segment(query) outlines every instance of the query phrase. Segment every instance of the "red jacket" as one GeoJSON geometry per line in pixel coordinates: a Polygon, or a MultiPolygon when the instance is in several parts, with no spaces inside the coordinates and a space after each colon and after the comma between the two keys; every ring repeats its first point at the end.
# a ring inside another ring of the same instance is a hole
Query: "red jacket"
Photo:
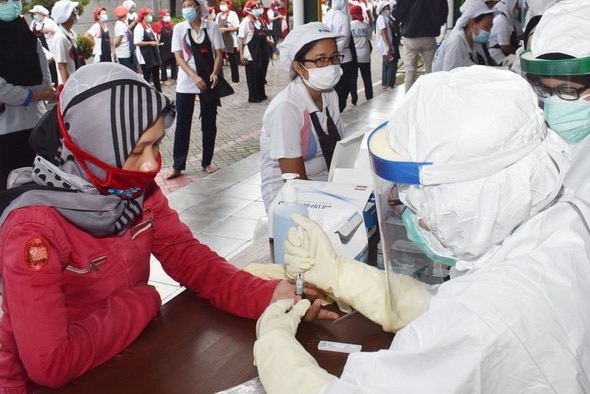
{"type": "Polygon", "coordinates": [[[158,292],[147,284],[152,253],[171,277],[221,309],[247,318],[257,318],[269,303],[278,281],[265,281],[239,270],[195,239],[190,229],[180,221],[177,213],[170,208],[164,195],[154,183],[146,194],[142,215],[122,236],[94,237],[71,224],[53,208],[34,206],[12,211],[0,230],[0,266],[3,283],[2,318],[0,322],[0,393],[23,393],[27,380],[51,387],[58,387],[115,356],[129,345],[158,313],[161,303],[158,292]]]}

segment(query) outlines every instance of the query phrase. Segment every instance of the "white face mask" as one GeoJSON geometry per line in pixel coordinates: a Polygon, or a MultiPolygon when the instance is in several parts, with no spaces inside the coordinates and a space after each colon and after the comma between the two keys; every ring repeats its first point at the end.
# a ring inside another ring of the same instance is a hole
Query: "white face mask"
{"type": "Polygon", "coordinates": [[[171,21],[171,16],[163,16],[162,21],[163,19],[163,22],[167,23],[171,21]]]}
{"type": "Polygon", "coordinates": [[[220,10],[220,11],[224,12],[228,10],[228,6],[226,5],[221,5],[219,6],[220,10]]]}
{"type": "Polygon", "coordinates": [[[303,66],[308,72],[308,79],[305,79],[302,75],[301,78],[306,85],[311,88],[315,90],[322,91],[330,89],[334,87],[338,82],[343,73],[340,65],[330,65],[325,67],[317,68],[313,68],[309,69],[303,66]]]}

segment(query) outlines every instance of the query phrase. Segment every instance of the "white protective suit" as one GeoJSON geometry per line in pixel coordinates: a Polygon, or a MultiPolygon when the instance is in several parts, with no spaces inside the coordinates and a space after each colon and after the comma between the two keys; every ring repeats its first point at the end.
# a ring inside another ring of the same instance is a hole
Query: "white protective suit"
{"type": "MultiPolygon", "coordinates": [[[[590,57],[590,0],[567,0],[558,3],[545,11],[532,37],[531,46],[531,53],[535,57],[550,53],[560,53],[578,58],[590,57]]],[[[567,188],[573,190],[578,198],[590,203],[590,177],[587,172],[590,167],[590,135],[579,142],[570,145],[573,155],[573,162],[564,183],[567,188]]],[[[587,119],[587,127],[590,128],[590,119],[587,119]]]]}
{"type": "MultiPolygon", "coordinates": [[[[469,259],[467,273],[440,285],[424,313],[396,334],[390,349],[372,353],[351,353],[341,378],[328,375],[309,358],[288,330],[273,329],[267,320],[273,311],[259,321],[259,338],[255,346],[255,358],[263,385],[270,377],[284,374],[283,366],[289,364],[289,381],[301,382],[296,386],[283,386],[271,378],[267,392],[376,393],[590,393],[590,309],[586,307],[590,294],[590,230],[588,226],[590,210],[584,203],[563,197],[551,206],[569,165],[567,145],[543,124],[543,114],[536,107],[536,95],[522,78],[508,71],[475,66],[447,72],[433,73],[420,78],[411,93],[405,96],[390,121],[389,143],[403,160],[434,163],[426,174],[426,165],[419,175],[427,186],[411,186],[420,192],[399,196],[419,217],[428,218],[435,231],[456,247],[458,257],[482,251],[469,259]],[[465,231],[506,236],[504,242],[488,236],[488,244],[473,241],[470,235],[443,225],[446,216],[455,223],[466,223],[471,227],[465,231]],[[465,178],[450,184],[432,182],[431,175],[442,179],[465,178]],[[511,157],[513,164],[503,167],[496,164],[511,157]],[[427,211],[436,198],[437,211],[427,211]]],[[[294,309],[276,321],[297,321],[294,309]]]]}

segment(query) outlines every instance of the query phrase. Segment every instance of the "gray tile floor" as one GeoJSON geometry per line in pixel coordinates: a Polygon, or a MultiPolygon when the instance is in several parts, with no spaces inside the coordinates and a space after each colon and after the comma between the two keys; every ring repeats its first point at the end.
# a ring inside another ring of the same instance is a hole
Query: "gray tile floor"
{"type": "MultiPolygon", "coordinates": [[[[173,192],[168,195],[171,206],[179,212],[181,218],[191,229],[198,239],[229,260],[235,255],[250,245],[254,239],[264,234],[263,223],[266,215],[260,194],[259,153],[255,153],[203,179],[198,180],[173,192]]],[[[404,93],[402,86],[378,95],[373,99],[346,110],[342,115],[344,125],[348,133],[371,130],[388,119],[395,104],[404,93]]],[[[156,286],[162,297],[164,304],[184,289],[166,275],[157,261],[152,258],[150,283],[156,286]]],[[[374,89],[381,89],[378,85],[374,89]]]]}

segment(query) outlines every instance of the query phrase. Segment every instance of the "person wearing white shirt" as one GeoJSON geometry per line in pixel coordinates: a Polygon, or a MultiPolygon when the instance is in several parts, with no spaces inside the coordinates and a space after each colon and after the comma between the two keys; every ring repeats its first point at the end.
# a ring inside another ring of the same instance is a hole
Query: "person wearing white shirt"
{"type": "Polygon", "coordinates": [[[174,137],[173,156],[173,166],[165,175],[165,179],[173,179],[179,176],[185,168],[189,148],[191,127],[194,110],[196,94],[199,96],[203,152],[201,162],[201,166],[206,173],[214,173],[219,169],[212,164],[217,130],[217,107],[221,105],[219,97],[212,94],[213,90],[217,85],[222,63],[222,51],[224,47],[222,36],[215,22],[203,19],[208,16],[208,7],[205,0],[184,0],[182,4],[182,13],[185,21],[174,25],[171,48],[179,68],[176,89],[176,128],[174,137]]]}
{"type": "Polygon", "coordinates": [[[130,40],[132,40],[132,34],[128,27],[127,18],[128,11],[126,7],[122,6],[117,6],[114,11],[114,14],[117,19],[114,29],[114,40],[113,44],[114,50],[114,60],[123,65],[133,70],[135,70],[133,57],[130,48],[130,40]]]}
{"type": "Polygon", "coordinates": [[[89,39],[93,44],[93,50],[94,62],[108,62],[112,61],[111,41],[108,27],[106,23],[108,20],[108,16],[106,8],[102,7],[98,7],[93,12],[93,19],[96,21],[85,34],[85,37],[89,39]]]}
{"type": "Polygon", "coordinates": [[[58,84],[64,84],[72,73],[84,64],[84,60],[78,49],[76,35],[72,28],[78,17],[77,9],[78,3],[67,0],[59,0],[54,5],[52,9],[52,17],[59,26],[57,33],[54,35],[53,54],[57,66],[58,76],[58,84]]]}
{"type": "Polygon", "coordinates": [[[232,82],[236,84],[240,82],[238,64],[239,64],[238,53],[237,49],[238,45],[237,32],[240,25],[239,17],[236,12],[230,9],[231,0],[221,0],[219,4],[220,12],[216,16],[216,22],[222,35],[224,42],[224,53],[229,62],[232,82]]]}
{"type": "Polygon", "coordinates": [[[338,50],[344,57],[341,66],[343,73],[341,78],[338,83],[334,88],[338,95],[339,99],[339,108],[340,112],[344,111],[350,93],[353,86],[351,81],[355,80],[358,76],[358,72],[356,54],[351,34],[349,13],[348,12],[348,0],[332,0],[332,7],[327,13],[324,22],[331,31],[339,34],[337,40],[338,50]]]}

